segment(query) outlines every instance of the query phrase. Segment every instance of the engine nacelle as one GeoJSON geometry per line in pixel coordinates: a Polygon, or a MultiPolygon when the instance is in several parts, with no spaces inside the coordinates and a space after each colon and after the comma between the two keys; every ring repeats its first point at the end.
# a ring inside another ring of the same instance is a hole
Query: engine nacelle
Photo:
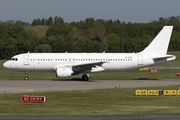
{"type": "Polygon", "coordinates": [[[57,68],[56,71],[56,76],[59,78],[71,77],[71,76],[73,73],[72,68],[57,68]]]}

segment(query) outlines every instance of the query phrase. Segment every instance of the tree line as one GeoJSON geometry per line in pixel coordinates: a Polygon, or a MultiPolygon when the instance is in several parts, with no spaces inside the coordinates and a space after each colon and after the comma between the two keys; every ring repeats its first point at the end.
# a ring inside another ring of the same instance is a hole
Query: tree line
{"type": "Polygon", "coordinates": [[[12,20],[3,22],[4,21],[0,21],[0,59],[7,59],[17,54],[29,52],[52,52],[56,53],[61,52],[66,52],[66,51],[75,53],[76,52],[102,52],[104,51],[108,53],[131,52],[138,52],[144,49],[159,32],[165,25],[172,25],[174,26],[172,35],[169,47],[169,51],[180,51],[180,16],[174,16],[167,18],[160,17],[158,21],[152,21],[148,23],[135,23],[127,22],[129,23],[122,22],[118,19],[113,21],[112,19],[107,20],[99,19],[95,20],[94,18],[87,18],[78,22],[74,22],[68,23],[64,22],[63,17],[56,17],[54,18],[50,17],[47,19],[34,19],[31,24],[25,22],[12,20]]]}

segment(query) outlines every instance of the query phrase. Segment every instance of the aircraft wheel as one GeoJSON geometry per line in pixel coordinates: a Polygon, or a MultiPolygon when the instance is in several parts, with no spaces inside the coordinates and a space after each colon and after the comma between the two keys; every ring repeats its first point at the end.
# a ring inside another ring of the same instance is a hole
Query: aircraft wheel
{"type": "Polygon", "coordinates": [[[88,81],[89,77],[87,75],[83,75],[82,78],[84,81],[88,81]]]}
{"type": "Polygon", "coordinates": [[[27,75],[24,79],[24,80],[28,80],[29,79],[27,75]]]}

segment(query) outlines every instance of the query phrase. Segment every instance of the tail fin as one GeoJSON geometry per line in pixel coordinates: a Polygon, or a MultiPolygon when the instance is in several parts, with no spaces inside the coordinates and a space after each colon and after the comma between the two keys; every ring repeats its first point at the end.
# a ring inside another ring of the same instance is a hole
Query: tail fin
{"type": "Polygon", "coordinates": [[[158,53],[162,55],[166,55],[169,44],[170,39],[173,27],[174,26],[164,26],[163,28],[159,33],[153,40],[142,52],[142,53],[145,52],[154,52],[158,53]]]}

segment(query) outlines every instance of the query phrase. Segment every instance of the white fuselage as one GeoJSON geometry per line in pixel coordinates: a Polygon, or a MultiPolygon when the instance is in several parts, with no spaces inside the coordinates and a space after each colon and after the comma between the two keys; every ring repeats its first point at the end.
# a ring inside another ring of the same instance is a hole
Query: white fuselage
{"type": "Polygon", "coordinates": [[[101,65],[101,69],[96,69],[86,70],[86,72],[95,72],[106,71],[110,72],[117,71],[122,71],[131,70],[144,67],[151,66],[155,64],[158,64],[173,60],[176,58],[165,58],[158,61],[155,61],[151,58],[153,58],[160,55],[156,54],[147,54],[147,55],[139,53],[26,53],[24,54],[20,54],[13,57],[13,58],[17,58],[17,60],[10,60],[5,63],[4,62],[4,67],[11,70],[29,72],[33,71],[36,72],[36,71],[43,72],[52,72],[56,71],[56,68],[61,67],[72,67],[75,65],[80,64],[84,64],[96,62],[105,62],[101,65]]]}

